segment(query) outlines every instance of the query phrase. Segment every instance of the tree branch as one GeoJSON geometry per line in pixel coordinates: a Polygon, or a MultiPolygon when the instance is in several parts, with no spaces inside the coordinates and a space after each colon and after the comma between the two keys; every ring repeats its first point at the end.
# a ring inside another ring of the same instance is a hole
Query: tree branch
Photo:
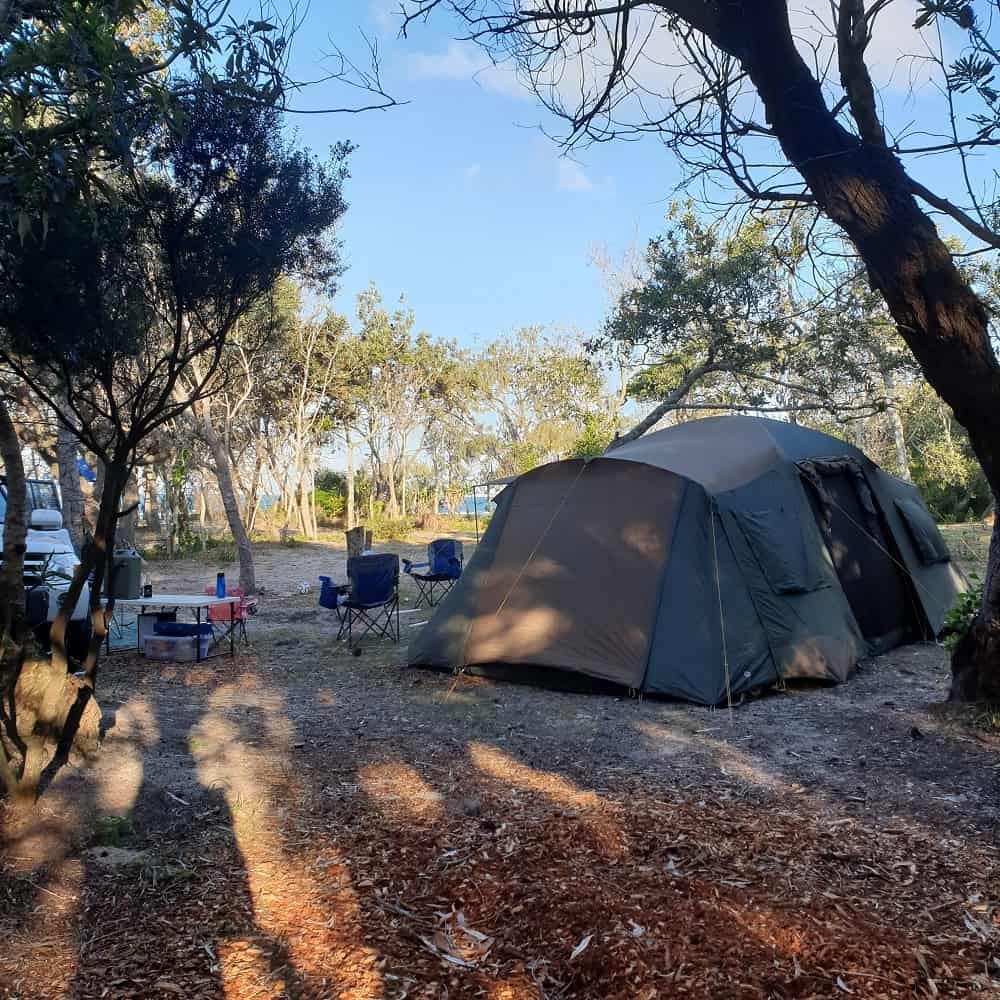
{"type": "Polygon", "coordinates": [[[910,177],[909,182],[911,192],[935,208],[951,217],[970,233],[993,248],[1000,248],[1000,234],[986,227],[973,218],[961,208],[944,198],[936,194],[910,177]]]}

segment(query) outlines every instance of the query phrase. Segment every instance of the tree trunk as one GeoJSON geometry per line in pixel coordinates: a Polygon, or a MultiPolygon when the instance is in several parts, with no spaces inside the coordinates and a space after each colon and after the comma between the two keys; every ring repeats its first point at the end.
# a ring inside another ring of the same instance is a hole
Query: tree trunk
{"type": "Polygon", "coordinates": [[[157,494],[157,479],[154,467],[147,466],[144,471],[144,502],[145,524],[148,529],[158,535],[161,530],[161,523],[159,502],[157,494]]]}
{"type": "Polygon", "coordinates": [[[212,422],[209,401],[202,399],[194,405],[201,421],[202,431],[212,454],[218,486],[229,527],[234,539],[239,562],[239,585],[247,595],[256,592],[255,572],[252,549],[249,538],[240,515],[239,507],[234,488],[228,453],[212,422]]]}
{"type": "Polygon", "coordinates": [[[75,436],[59,422],[57,429],[56,447],[59,483],[63,510],[63,520],[77,554],[81,553],[85,539],[83,519],[83,496],[80,486],[80,474],[77,461],[78,449],[75,436]]]}
{"type": "Polygon", "coordinates": [[[883,384],[887,402],[886,415],[894,444],[897,475],[907,481],[911,481],[911,475],[906,446],[904,425],[897,406],[894,377],[888,369],[882,371],[883,384]]]}
{"type": "Polygon", "coordinates": [[[255,447],[255,459],[250,488],[247,494],[244,512],[244,520],[248,534],[253,530],[258,507],[263,460],[260,450],[255,447]]]}
{"type": "Polygon", "coordinates": [[[441,480],[441,473],[440,464],[435,460],[433,466],[433,490],[431,514],[436,518],[439,514],[443,492],[441,480]]]}
{"type": "Polygon", "coordinates": [[[994,516],[983,590],[984,595],[983,608],[969,631],[960,641],[952,653],[952,682],[949,699],[955,701],[980,701],[995,705],[1000,703],[1000,625],[992,608],[988,606],[989,595],[996,593],[1000,576],[1000,517],[994,516]]]}
{"type": "Polygon", "coordinates": [[[663,418],[677,407],[702,377],[725,369],[721,366],[711,363],[704,363],[685,373],[678,385],[666,395],[662,401],[640,421],[628,431],[615,439],[608,445],[606,452],[638,438],[652,428],[663,418]]]}
{"type": "MultiPolygon", "coordinates": [[[[951,407],[957,420],[964,426],[995,497],[1000,494],[1000,370],[988,334],[986,310],[956,266],[930,218],[917,204],[913,192],[919,189],[908,176],[898,158],[874,137],[863,141],[846,130],[826,104],[822,88],[796,48],[784,0],[738,0],[728,5],[687,7],[680,15],[706,19],[696,26],[741,63],[762,100],[769,123],[790,162],[800,171],[820,210],[846,233],[864,260],[872,286],[882,293],[899,331],[932,387],[951,407]]],[[[977,690],[991,689],[1000,673],[1000,657],[990,655],[992,636],[1000,630],[1000,543],[994,534],[981,614],[973,631],[978,632],[971,656],[953,658],[955,672],[977,671],[977,690]]]]}
{"type": "Polygon", "coordinates": [[[386,482],[388,495],[387,504],[387,516],[391,519],[396,519],[399,515],[398,502],[396,488],[396,474],[395,461],[390,455],[386,460],[385,464],[386,482]]]}
{"type": "Polygon", "coordinates": [[[65,636],[70,617],[89,578],[92,631],[90,650],[84,664],[84,670],[91,688],[95,684],[101,644],[106,636],[106,622],[113,612],[114,598],[108,595],[106,611],[101,602],[105,581],[111,566],[122,497],[131,472],[125,452],[114,455],[109,463],[103,466],[103,488],[95,520],[93,538],[81,554],[81,561],[69,586],[65,600],[50,627],[50,640],[53,662],[65,673],[69,664],[65,648],[65,636]]]}
{"type": "Polygon", "coordinates": [[[0,634],[9,635],[17,646],[21,642],[25,619],[24,559],[28,526],[27,517],[27,488],[19,438],[8,411],[5,398],[0,397],[0,456],[3,460],[6,479],[7,502],[3,531],[2,563],[0,567],[0,634]]]}
{"type": "Polygon", "coordinates": [[[123,511],[116,534],[119,539],[133,548],[135,547],[136,526],[138,521],[138,505],[139,497],[137,476],[134,470],[128,476],[123,496],[123,511]]]}
{"type": "Polygon", "coordinates": [[[304,469],[300,478],[300,522],[303,533],[306,538],[313,538],[310,512],[310,500],[308,484],[308,474],[304,469]]]}
{"type": "Polygon", "coordinates": [[[862,451],[865,451],[865,436],[866,422],[864,418],[855,419],[853,426],[855,447],[862,451]]]}
{"type": "Polygon", "coordinates": [[[208,516],[208,505],[206,492],[203,479],[200,475],[195,487],[194,504],[197,513],[198,527],[198,534],[203,543],[206,535],[206,524],[208,516]]]}
{"type": "Polygon", "coordinates": [[[353,458],[353,445],[350,430],[346,430],[346,506],[345,513],[347,530],[355,527],[355,478],[353,458]]]}
{"type": "Polygon", "coordinates": [[[94,461],[95,481],[89,484],[89,492],[83,496],[83,521],[84,535],[92,538],[96,530],[97,515],[105,484],[105,466],[102,460],[95,457],[94,461]]]}

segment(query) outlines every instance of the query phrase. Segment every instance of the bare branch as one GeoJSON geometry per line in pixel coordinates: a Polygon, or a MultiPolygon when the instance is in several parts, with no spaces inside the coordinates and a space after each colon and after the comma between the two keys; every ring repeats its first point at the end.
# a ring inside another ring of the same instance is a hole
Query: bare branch
{"type": "Polygon", "coordinates": [[[1000,234],[979,223],[960,207],[933,192],[923,185],[911,178],[910,183],[911,192],[935,208],[951,217],[970,233],[993,248],[1000,248],[1000,234]]]}

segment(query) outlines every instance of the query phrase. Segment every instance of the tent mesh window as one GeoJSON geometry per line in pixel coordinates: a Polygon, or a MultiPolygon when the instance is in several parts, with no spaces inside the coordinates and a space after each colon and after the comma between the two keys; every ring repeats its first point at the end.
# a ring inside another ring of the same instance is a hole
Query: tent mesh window
{"type": "Polygon", "coordinates": [[[949,561],[951,556],[946,544],[935,523],[924,508],[915,501],[898,499],[894,502],[901,515],[921,561],[925,565],[949,561]]]}

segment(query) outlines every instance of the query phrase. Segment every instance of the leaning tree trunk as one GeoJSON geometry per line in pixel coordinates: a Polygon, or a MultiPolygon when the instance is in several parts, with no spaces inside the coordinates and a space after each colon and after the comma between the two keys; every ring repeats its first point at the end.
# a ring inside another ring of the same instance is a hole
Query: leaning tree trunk
{"type": "MultiPolygon", "coordinates": [[[[863,139],[847,131],[827,105],[820,85],[798,51],[789,25],[787,0],[737,0],[725,5],[698,5],[699,26],[718,46],[739,60],[761,97],[769,124],[788,158],[802,175],[819,209],[847,234],[865,263],[871,283],[882,294],[899,331],[932,387],[951,407],[957,420],[964,426],[995,497],[1000,493],[1000,369],[988,336],[987,312],[958,268],[928,215],[919,207],[913,194],[924,191],[908,177],[901,162],[885,145],[870,79],[862,63],[844,52],[841,73],[863,139]]],[[[956,696],[1000,697],[1000,518],[991,541],[981,613],[973,630],[973,641],[953,658],[956,696]]],[[[694,16],[686,5],[682,17],[694,16]]]]}
{"type": "Polygon", "coordinates": [[[200,400],[195,406],[201,421],[203,433],[211,451],[218,485],[228,523],[235,542],[239,563],[239,586],[248,594],[256,592],[255,571],[251,544],[240,514],[239,507],[234,488],[229,456],[223,442],[211,421],[210,405],[207,400],[200,400]]]}
{"type": "Polygon", "coordinates": [[[21,643],[25,619],[24,561],[27,533],[27,489],[20,442],[6,405],[6,400],[0,397],[0,456],[3,460],[6,479],[7,501],[3,532],[2,564],[0,564],[0,637],[9,636],[17,646],[21,643]]]}

